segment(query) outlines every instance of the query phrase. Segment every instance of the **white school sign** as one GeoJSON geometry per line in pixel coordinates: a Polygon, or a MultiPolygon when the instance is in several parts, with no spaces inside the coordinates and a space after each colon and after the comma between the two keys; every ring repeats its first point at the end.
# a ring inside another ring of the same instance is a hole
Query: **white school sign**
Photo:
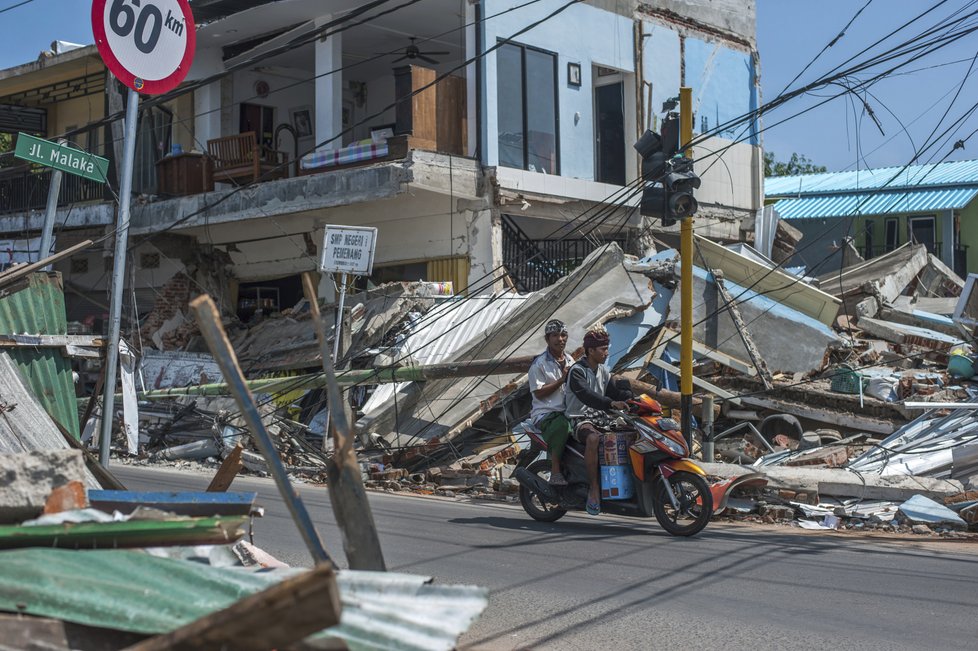
{"type": "Polygon", "coordinates": [[[373,262],[377,236],[377,229],[373,227],[362,227],[327,225],[325,229],[323,252],[320,267],[321,271],[329,273],[345,273],[359,275],[369,275],[372,271],[373,262]]]}

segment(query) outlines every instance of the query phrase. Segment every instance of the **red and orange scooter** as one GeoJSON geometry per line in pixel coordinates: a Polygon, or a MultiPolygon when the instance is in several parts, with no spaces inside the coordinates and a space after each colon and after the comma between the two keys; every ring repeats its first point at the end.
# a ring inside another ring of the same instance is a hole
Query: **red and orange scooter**
{"type": "MultiPolygon", "coordinates": [[[[629,412],[615,412],[603,429],[616,435],[613,440],[627,446],[627,456],[620,451],[624,464],[602,467],[602,511],[634,517],[654,517],[665,530],[674,536],[693,536],[707,525],[713,511],[713,498],[703,470],[688,457],[689,451],[676,421],[662,415],[662,407],[656,400],[644,394],[629,402],[629,412]]],[[[584,510],[587,498],[588,479],[584,457],[584,447],[575,441],[568,441],[562,462],[562,472],[568,483],[564,486],[555,486],[548,483],[551,466],[549,459],[536,459],[548,447],[539,431],[527,422],[521,425],[532,443],[521,455],[514,476],[520,483],[520,501],[525,511],[537,521],[555,522],[569,510],[584,510]]]]}

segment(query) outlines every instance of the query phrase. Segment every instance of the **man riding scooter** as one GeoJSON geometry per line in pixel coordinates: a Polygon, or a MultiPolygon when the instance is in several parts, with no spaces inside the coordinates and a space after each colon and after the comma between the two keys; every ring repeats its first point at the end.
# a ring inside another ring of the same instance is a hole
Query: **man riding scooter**
{"type": "Polygon", "coordinates": [[[573,365],[567,375],[565,397],[565,414],[571,422],[573,429],[572,436],[579,442],[585,445],[585,460],[589,483],[586,510],[589,515],[598,515],[601,509],[598,452],[602,434],[594,424],[608,420],[608,410],[627,410],[625,401],[633,397],[630,391],[618,387],[612,381],[610,371],[603,363],[608,359],[610,339],[604,327],[595,327],[585,334],[583,345],[585,354],[583,358],[573,365]]]}
{"type": "Polygon", "coordinates": [[[557,319],[552,319],[546,324],[544,334],[547,345],[547,349],[533,360],[528,373],[528,381],[532,397],[531,421],[541,432],[548,445],[551,462],[551,471],[549,483],[556,486],[562,486],[568,484],[560,469],[560,460],[571,431],[570,423],[564,414],[564,404],[565,382],[569,368],[574,363],[572,357],[565,351],[568,335],[567,329],[563,322],[557,319]]]}

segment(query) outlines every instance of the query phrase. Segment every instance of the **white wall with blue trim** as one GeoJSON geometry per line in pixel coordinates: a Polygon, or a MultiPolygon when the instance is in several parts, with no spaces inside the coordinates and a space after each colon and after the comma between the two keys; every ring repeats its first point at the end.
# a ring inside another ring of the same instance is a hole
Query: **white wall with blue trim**
{"type": "MultiPolygon", "coordinates": [[[[593,114],[592,64],[634,73],[633,20],[583,4],[575,4],[538,26],[514,38],[513,42],[557,54],[557,88],[560,175],[593,181],[595,162],[595,140],[593,114]],[[567,83],[568,64],[572,62],[581,64],[581,84],[578,88],[567,83]]],[[[485,57],[482,87],[483,117],[481,138],[484,164],[494,166],[498,164],[497,75],[495,51],[485,57]]],[[[546,0],[483,22],[483,48],[487,49],[532,23],[545,17],[566,4],[566,0],[546,0]]],[[[482,0],[484,18],[521,4],[523,0],[482,0]]]]}

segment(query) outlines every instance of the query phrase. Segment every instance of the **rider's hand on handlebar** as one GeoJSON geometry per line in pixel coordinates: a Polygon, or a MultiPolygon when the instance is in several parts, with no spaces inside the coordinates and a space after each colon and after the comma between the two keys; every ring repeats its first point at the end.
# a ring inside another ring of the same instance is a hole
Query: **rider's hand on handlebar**
{"type": "Polygon", "coordinates": [[[627,411],[628,407],[627,403],[623,401],[613,401],[611,404],[612,409],[620,411],[627,411]]]}

